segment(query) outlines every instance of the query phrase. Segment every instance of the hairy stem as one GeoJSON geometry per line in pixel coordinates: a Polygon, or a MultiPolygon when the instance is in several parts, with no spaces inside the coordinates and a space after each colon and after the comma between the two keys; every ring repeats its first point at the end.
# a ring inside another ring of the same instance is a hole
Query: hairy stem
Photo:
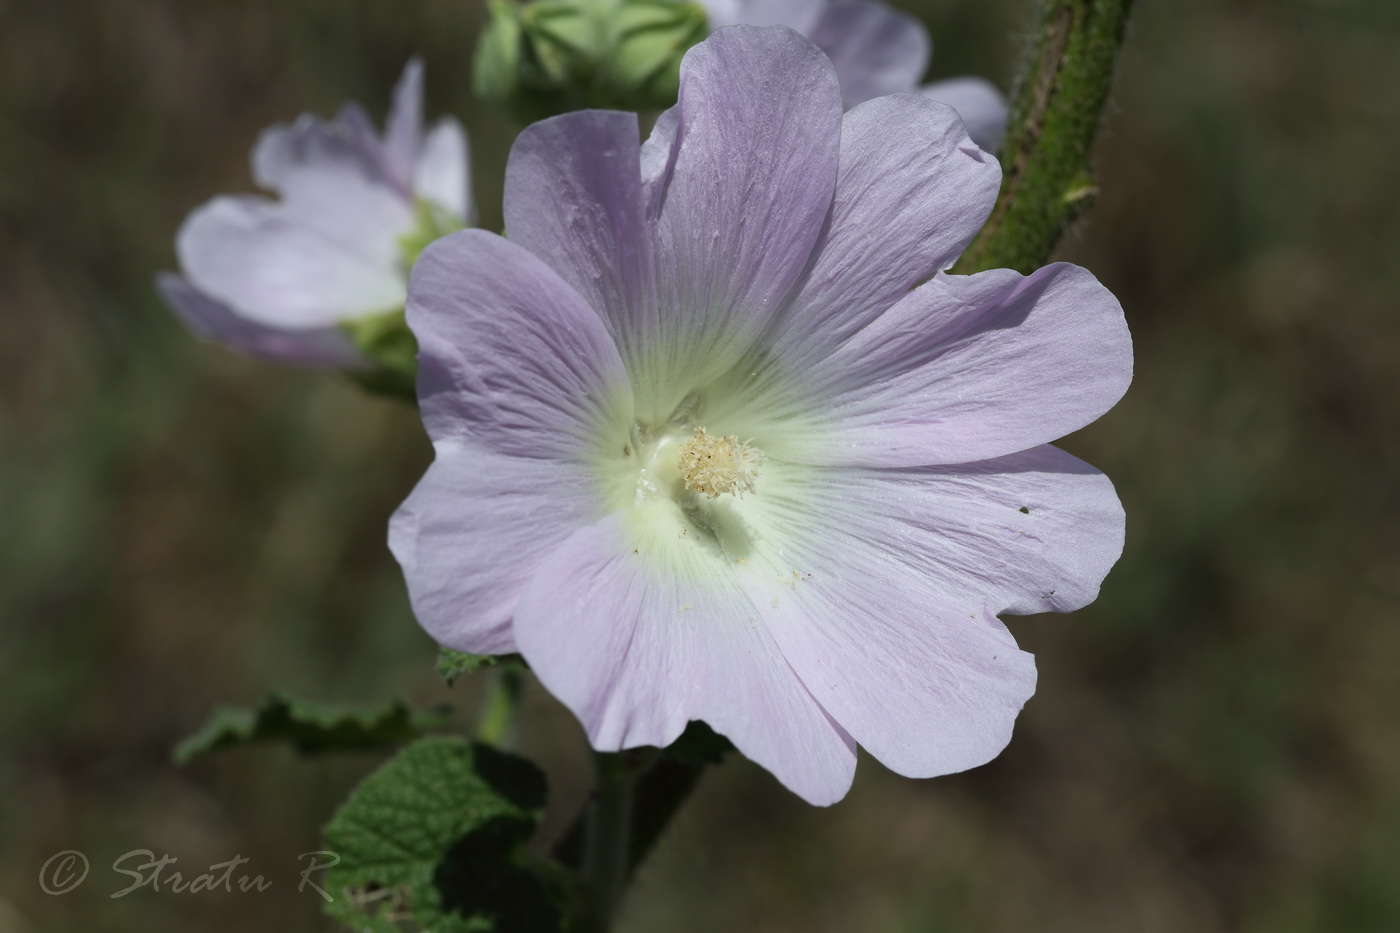
{"type": "Polygon", "coordinates": [[[1088,208],[1097,193],[1090,170],[1090,155],[1107,99],[1132,0],[1044,0],[1038,30],[1012,100],[1008,130],[1000,155],[1004,176],[998,200],[987,223],[952,271],[965,274],[992,268],[1012,268],[1027,274],[1045,262],[1067,228],[1088,208]]]}

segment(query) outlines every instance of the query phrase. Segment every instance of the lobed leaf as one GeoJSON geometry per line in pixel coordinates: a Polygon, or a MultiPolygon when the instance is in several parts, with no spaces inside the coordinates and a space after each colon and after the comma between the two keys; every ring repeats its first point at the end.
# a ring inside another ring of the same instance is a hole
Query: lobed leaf
{"type": "Polygon", "coordinates": [[[325,829],[325,847],[339,858],[322,885],[333,900],[325,905],[329,915],[364,933],[469,933],[550,933],[561,928],[562,918],[556,890],[538,867],[530,863],[523,848],[539,821],[547,795],[544,774],[530,761],[483,745],[447,736],[418,740],[369,777],[352,794],[325,829]]]}
{"type": "Polygon", "coordinates": [[[374,749],[395,746],[418,738],[429,731],[443,726],[450,720],[447,708],[419,711],[399,699],[373,707],[359,709],[313,703],[272,692],[255,708],[223,707],[215,711],[198,731],[178,744],[173,753],[175,763],[183,765],[200,756],[234,746],[279,741],[289,742],[301,753],[374,749]]]}

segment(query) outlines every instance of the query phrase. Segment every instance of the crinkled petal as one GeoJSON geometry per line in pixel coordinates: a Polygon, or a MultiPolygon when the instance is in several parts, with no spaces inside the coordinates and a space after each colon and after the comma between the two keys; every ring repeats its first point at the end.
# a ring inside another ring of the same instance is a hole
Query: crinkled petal
{"type": "Polygon", "coordinates": [[[262,133],[253,153],[253,176],[258,185],[281,195],[284,214],[334,240],[369,264],[381,265],[398,261],[398,241],[414,224],[413,209],[404,191],[397,188],[384,173],[380,154],[374,150],[343,112],[340,124],[331,124],[306,114],[293,124],[273,126],[262,133]]]}
{"type": "Polygon", "coordinates": [[[191,332],[202,338],[224,344],[251,357],[284,364],[350,368],[366,363],[344,330],[338,327],[292,330],[271,327],[245,319],[223,304],[197,290],[178,274],[162,273],[157,278],[157,289],[171,308],[191,332]]]}
{"type": "Polygon", "coordinates": [[[274,327],[305,329],[329,326],[351,318],[391,310],[404,304],[405,284],[395,262],[374,262],[308,225],[283,206],[255,197],[220,197],[195,210],[178,231],[176,245],[181,267],[191,284],[249,320],[274,327]]]}
{"type": "Polygon", "coordinates": [[[813,445],[804,458],[817,462],[891,466],[964,463],[1006,455],[1057,439],[1097,419],[1122,396],[1132,377],[1131,341],[1118,300],[1086,270],[1061,262],[1024,276],[1011,270],[994,270],[970,276],[937,275],[849,340],[805,375],[809,401],[835,426],[823,445],[813,445]]]}
{"type": "Polygon", "coordinates": [[[841,139],[841,161],[830,228],[818,248],[816,259],[796,298],[776,329],[773,353],[790,365],[805,367],[819,362],[836,346],[906,296],[914,286],[953,264],[986,220],[994,204],[1002,178],[999,163],[971,144],[957,115],[945,106],[915,95],[898,95],[869,101],[845,114],[841,139]]]}
{"type": "Polygon", "coordinates": [[[437,458],[391,522],[389,546],[402,567],[417,619],[436,640],[453,649],[483,654],[514,653],[517,649],[510,625],[517,601],[532,571],[578,528],[595,518],[597,496],[585,473],[569,461],[503,455],[474,444],[438,443],[437,458]]]}
{"type": "Polygon", "coordinates": [[[573,289],[539,259],[512,242],[482,230],[465,230],[433,242],[415,265],[410,278],[407,320],[419,343],[418,397],[425,424],[434,440],[470,438],[491,450],[526,457],[584,459],[598,455],[599,445],[626,438],[631,417],[631,396],[621,359],[601,319],[573,289]]]}
{"type": "Polygon", "coordinates": [[[825,805],[844,797],[854,775],[855,749],[848,736],[832,722],[793,673],[732,576],[714,577],[705,565],[715,559],[701,548],[668,547],[627,532],[618,514],[580,530],[540,565],[516,607],[515,636],[522,652],[543,684],[578,716],[595,747],[607,751],[643,745],[665,746],[677,738],[689,720],[702,719],[733,742],[740,752],[772,772],[783,784],[813,804],[825,805]]]}
{"type": "Polygon", "coordinates": [[[418,161],[419,149],[422,144],[424,68],[422,60],[416,57],[408,62],[393,92],[391,107],[387,118],[383,152],[388,173],[402,192],[411,192],[418,161]]]}
{"type": "Polygon", "coordinates": [[[922,78],[927,67],[932,45],[926,29],[917,18],[875,0],[836,0],[827,5],[808,35],[830,58],[840,79],[843,97],[847,108],[883,95],[911,91],[922,78]]]}
{"type": "Polygon", "coordinates": [[[991,153],[997,150],[1005,134],[1008,118],[1008,103],[1001,91],[990,82],[981,78],[968,76],[950,79],[926,85],[919,89],[919,93],[953,107],[963,119],[969,135],[978,146],[991,153]]]}
{"type": "MultiPolygon", "coordinates": [[[[804,269],[830,207],[837,169],[841,107],[838,83],[829,61],[816,47],[787,28],[736,26],[722,29],[689,51],[682,62],[680,99],[672,115],[663,118],[643,155],[644,185],[656,227],[656,258],[661,337],[655,368],[680,395],[730,366],[763,328],[804,269]]],[[[658,398],[663,389],[643,385],[638,397],[658,398]]],[[[667,411],[646,413],[663,418],[667,411]]]]}
{"type": "Polygon", "coordinates": [[[425,139],[418,155],[413,182],[413,189],[416,194],[449,210],[465,225],[472,225],[476,218],[470,191],[470,169],[468,140],[464,129],[457,119],[449,117],[438,121],[425,139]]]}
{"type": "Polygon", "coordinates": [[[595,110],[567,114],[538,122],[523,130],[513,146],[507,167],[504,196],[504,217],[508,237],[541,258],[586,299],[607,324],[625,359],[635,364],[644,349],[656,345],[658,338],[657,303],[653,270],[651,235],[643,210],[638,129],[635,114],[595,110]]]}
{"type": "Polygon", "coordinates": [[[894,771],[918,778],[954,772],[984,763],[1006,746],[1016,714],[1035,689],[1032,657],[1020,651],[994,612],[1066,611],[1089,603],[1123,547],[1123,511],[1108,479],[1088,465],[1050,446],[995,460],[943,468],[814,470],[800,490],[787,483],[783,497],[754,497],[756,527],[790,527],[781,554],[791,565],[791,576],[746,576],[751,597],[786,657],[824,708],[863,746],[894,771]]]}

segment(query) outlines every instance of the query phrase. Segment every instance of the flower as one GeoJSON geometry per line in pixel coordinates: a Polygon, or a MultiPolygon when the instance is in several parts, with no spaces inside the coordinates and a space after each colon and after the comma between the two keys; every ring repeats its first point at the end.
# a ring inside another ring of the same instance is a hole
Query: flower
{"type": "Polygon", "coordinates": [[[368,365],[383,347],[406,301],[408,268],[427,241],[472,221],[465,132],[455,119],[445,117],[425,135],[422,126],[422,63],[410,61],[395,90],[386,132],[382,139],[359,104],[347,104],[332,122],[307,114],[291,125],[277,125],[263,132],[251,155],[254,181],[281,196],[281,201],[259,196],[219,196],[192,212],[179,231],[175,243],[182,273],[158,276],[158,289],[182,321],[197,335],[224,343],[251,356],[287,363],[349,367],[368,365]]]}
{"type": "Polygon", "coordinates": [[[1001,169],[971,142],[950,107],[913,94],[882,97],[843,112],[836,73],[823,52],[788,28],[721,28],[684,58],[680,99],[640,147],[634,115],[600,110],[567,114],[528,127],[508,160],[504,207],[508,239],[470,229],[429,246],[410,278],[408,321],[420,343],[419,400],[436,459],[391,523],[390,546],[403,568],[418,620],[443,645],[479,654],[522,653],[544,686],[574,711],[598,750],[670,744],[691,720],[703,720],[806,800],[823,805],[843,797],[854,774],[856,742],[899,774],[928,777],[981,765],[1001,750],[1036,678],[1031,657],[1019,650],[996,614],[1071,610],[1089,602],[1122,548],[1123,514],[1110,482],[1096,469],[1046,443],[1095,419],[1119,399],[1131,376],[1131,345],[1118,301],[1084,269],[1061,263],[1025,276],[1007,269],[956,277],[945,273],[991,211],[1001,169]]]}
{"type": "Polygon", "coordinates": [[[806,36],[830,57],[840,79],[845,106],[849,108],[870,99],[894,93],[916,92],[951,105],[962,116],[972,139],[982,148],[994,152],[1004,134],[1007,121],[1007,102],[999,90],[983,78],[964,76],[920,86],[931,52],[931,41],[921,21],[878,0],[697,0],[706,8],[712,27],[743,23],[758,25],[786,25],[806,36]]]}

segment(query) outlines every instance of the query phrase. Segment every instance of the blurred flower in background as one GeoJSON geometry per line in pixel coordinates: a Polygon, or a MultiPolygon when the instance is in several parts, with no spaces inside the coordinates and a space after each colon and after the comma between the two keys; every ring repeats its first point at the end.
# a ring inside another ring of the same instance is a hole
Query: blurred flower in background
{"type": "Polygon", "coordinates": [[[416,348],[403,323],[408,271],[427,242],[472,223],[467,136],[458,120],[447,116],[423,132],[423,64],[415,59],[403,70],[382,137],[359,104],[347,103],[333,121],[305,114],[293,124],[273,126],[263,133],[252,153],[253,178],[258,185],[281,196],[279,200],[256,195],[218,196],[192,213],[178,232],[176,244],[181,273],[158,276],[158,290],[192,332],[250,355],[276,362],[398,372],[411,376],[416,348]]]}
{"type": "Polygon", "coordinates": [[[699,0],[708,12],[711,29],[733,24],[786,25],[808,37],[831,58],[841,82],[843,101],[847,108],[876,97],[903,92],[917,93],[951,105],[963,119],[974,142],[984,149],[994,150],[1006,132],[1007,101],[1000,91],[986,79],[966,76],[920,85],[929,63],[932,45],[927,29],[919,19],[877,0],[699,0]]]}

